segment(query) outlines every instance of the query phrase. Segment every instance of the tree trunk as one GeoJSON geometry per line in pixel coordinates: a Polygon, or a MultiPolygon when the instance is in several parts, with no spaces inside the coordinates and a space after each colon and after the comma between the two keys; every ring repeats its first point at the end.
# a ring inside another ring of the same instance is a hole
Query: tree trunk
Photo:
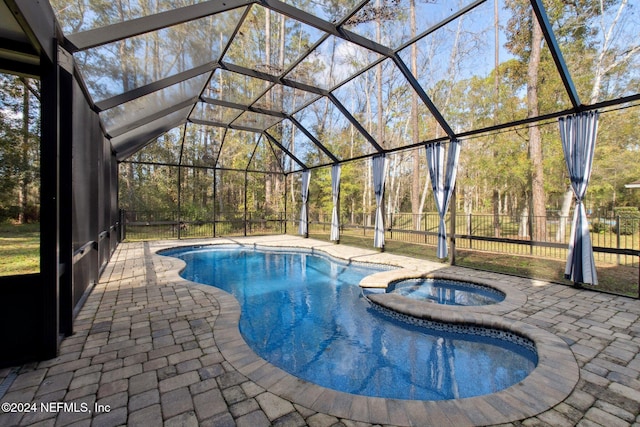
{"type": "MultiPolygon", "coordinates": [[[[533,236],[535,241],[546,241],[546,198],[544,188],[542,142],[541,132],[538,126],[531,126],[529,129],[529,154],[532,168],[531,187],[532,194],[531,194],[534,222],[533,236]]],[[[528,113],[528,117],[537,117],[539,114],[538,103],[538,90],[539,70],[543,37],[542,31],[536,19],[532,18],[533,25],[532,32],[530,58],[528,68],[528,80],[527,91],[528,113]]]]}
{"type": "Polygon", "coordinates": [[[527,197],[521,212],[518,236],[522,238],[526,238],[529,237],[528,229],[529,227],[529,208],[528,197],[527,197]]]}
{"type": "Polygon", "coordinates": [[[493,215],[493,219],[494,237],[499,238],[501,234],[500,221],[500,194],[498,190],[494,188],[492,197],[493,215]]]}
{"type": "Polygon", "coordinates": [[[564,242],[566,233],[566,227],[570,210],[574,196],[573,192],[570,187],[564,194],[563,201],[559,217],[559,222],[558,229],[556,235],[556,242],[564,242]]]}
{"type": "Polygon", "coordinates": [[[22,138],[21,156],[22,170],[22,179],[20,180],[19,201],[20,208],[18,221],[21,225],[27,222],[27,217],[26,213],[28,205],[28,189],[30,182],[29,142],[29,116],[30,112],[29,95],[29,91],[26,83],[24,83],[23,94],[23,103],[22,138]]]}

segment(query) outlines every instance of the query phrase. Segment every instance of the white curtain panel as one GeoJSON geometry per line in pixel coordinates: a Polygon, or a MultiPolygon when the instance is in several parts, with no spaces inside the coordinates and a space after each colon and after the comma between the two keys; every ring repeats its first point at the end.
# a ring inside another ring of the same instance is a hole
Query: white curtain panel
{"type": "Polygon", "coordinates": [[[569,252],[564,276],[575,282],[597,285],[597,278],[589,230],[589,226],[583,201],[588,185],[590,177],[595,148],[599,114],[596,110],[559,118],[560,134],[565,160],[571,181],[571,186],[575,196],[576,202],[569,243],[569,252]]]}
{"type": "Polygon", "coordinates": [[[382,213],[382,207],[384,192],[384,188],[387,169],[387,158],[383,155],[372,157],[372,165],[373,181],[376,204],[374,238],[374,247],[379,248],[384,248],[384,219],[382,213]]]}
{"type": "Polygon", "coordinates": [[[340,190],[341,166],[342,165],[338,164],[333,165],[331,170],[332,188],[332,199],[333,205],[331,225],[330,240],[333,241],[338,241],[340,237],[339,225],[338,208],[338,202],[340,190]]]}
{"type": "Polygon", "coordinates": [[[310,173],[309,169],[302,172],[301,195],[302,201],[301,214],[299,226],[299,235],[307,235],[308,231],[308,217],[307,213],[308,201],[308,193],[310,177],[310,173]]]}
{"type": "Polygon", "coordinates": [[[444,220],[455,185],[460,149],[460,142],[457,140],[450,140],[445,167],[445,149],[442,143],[431,144],[426,146],[427,163],[436,205],[440,219],[438,232],[437,255],[438,258],[446,258],[448,254],[448,249],[446,239],[446,226],[444,220]]]}

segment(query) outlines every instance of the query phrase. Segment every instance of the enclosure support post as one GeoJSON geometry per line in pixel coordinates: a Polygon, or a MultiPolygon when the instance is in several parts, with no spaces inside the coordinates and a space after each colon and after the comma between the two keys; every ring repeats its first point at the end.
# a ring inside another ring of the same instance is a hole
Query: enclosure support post
{"type": "Polygon", "coordinates": [[[457,185],[455,185],[451,196],[450,207],[450,250],[449,261],[450,265],[455,265],[456,259],[456,217],[457,211],[456,207],[457,201],[456,193],[457,185]]]}
{"type": "Polygon", "coordinates": [[[177,232],[177,237],[179,241],[181,238],[181,190],[182,172],[182,168],[180,165],[178,168],[178,182],[177,195],[178,199],[177,208],[177,226],[176,224],[177,232]]]}
{"type": "MultiPolygon", "coordinates": [[[[59,114],[58,119],[59,145],[59,193],[58,197],[59,205],[59,263],[62,267],[59,282],[59,334],[66,336],[73,335],[74,298],[73,226],[72,222],[73,214],[73,129],[73,121],[72,114],[59,114]]],[[[58,78],[58,89],[59,105],[73,105],[73,67],[67,60],[68,56],[60,50],[58,78]]]]}
{"type": "Polygon", "coordinates": [[[212,207],[213,215],[213,236],[215,239],[216,235],[216,219],[217,221],[216,208],[217,201],[216,194],[216,183],[217,171],[214,167],[213,172],[213,199],[212,203],[213,203],[212,207]]]}
{"type": "Polygon", "coordinates": [[[307,191],[307,199],[305,203],[306,207],[306,216],[305,220],[307,225],[305,233],[304,238],[308,238],[309,236],[309,206],[308,199],[309,201],[308,193],[307,191]]]}
{"type": "Polygon", "coordinates": [[[287,175],[284,175],[284,226],[284,234],[287,234],[287,187],[288,189],[287,175]]]}
{"type": "Polygon", "coordinates": [[[53,52],[55,58],[51,61],[42,53],[41,58],[41,96],[42,100],[41,109],[41,158],[46,160],[41,163],[41,226],[40,249],[40,272],[42,279],[42,293],[34,303],[41,304],[41,317],[39,321],[39,328],[40,336],[32,338],[38,340],[38,359],[49,359],[57,357],[59,333],[59,293],[60,277],[59,252],[60,248],[59,223],[59,197],[60,193],[59,184],[59,114],[60,110],[59,87],[59,73],[56,48],[53,52]]]}
{"type": "MultiPolygon", "coordinates": [[[[338,219],[339,229],[342,229],[342,221],[339,219],[341,218],[340,201],[341,197],[340,196],[340,192],[338,192],[337,203],[336,202],[337,211],[337,215],[338,219]]],[[[339,244],[340,243],[340,239],[339,239],[334,242],[335,244],[339,244]]]]}
{"type": "Polygon", "coordinates": [[[247,184],[248,176],[247,171],[245,171],[244,188],[244,235],[246,238],[247,234],[247,184]]]}

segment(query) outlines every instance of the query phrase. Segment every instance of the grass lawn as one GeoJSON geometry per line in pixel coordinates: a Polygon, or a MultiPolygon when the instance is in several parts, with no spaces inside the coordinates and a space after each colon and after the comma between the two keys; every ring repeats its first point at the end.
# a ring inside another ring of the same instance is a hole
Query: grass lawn
{"type": "MultiPolygon", "coordinates": [[[[539,279],[568,285],[572,285],[571,281],[564,279],[565,261],[545,258],[517,255],[513,255],[457,249],[456,265],[524,277],[539,279]]],[[[635,297],[638,297],[638,267],[599,264],[598,273],[599,284],[597,290],[635,297]]],[[[436,247],[434,246],[410,243],[387,239],[385,243],[385,252],[421,259],[436,260],[436,247]]],[[[343,233],[339,243],[368,249],[373,249],[373,236],[352,235],[343,233]]],[[[310,237],[320,240],[328,240],[328,233],[310,233],[310,237]]]]}
{"type": "Polygon", "coordinates": [[[24,274],[39,272],[40,268],[40,224],[34,224],[16,225],[8,224],[0,224],[0,276],[24,274]]]}

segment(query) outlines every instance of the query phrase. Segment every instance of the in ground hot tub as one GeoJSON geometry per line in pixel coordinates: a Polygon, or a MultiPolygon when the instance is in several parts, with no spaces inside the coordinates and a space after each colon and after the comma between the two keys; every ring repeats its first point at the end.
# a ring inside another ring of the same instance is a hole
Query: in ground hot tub
{"type": "Polygon", "coordinates": [[[416,279],[407,279],[390,283],[387,292],[418,300],[446,305],[465,306],[478,306],[494,304],[504,301],[506,295],[501,291],[492,287],[468,282],[454,280],[434,278],[420,278],[416,279]]]}

